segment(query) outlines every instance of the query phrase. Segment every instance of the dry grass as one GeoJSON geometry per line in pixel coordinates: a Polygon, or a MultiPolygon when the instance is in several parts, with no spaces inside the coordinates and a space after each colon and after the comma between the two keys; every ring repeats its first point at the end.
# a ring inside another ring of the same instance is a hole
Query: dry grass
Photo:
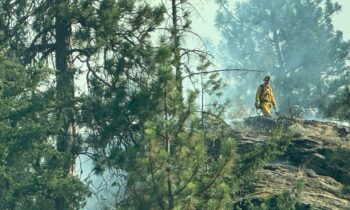
{"type": "Polygon", "coordinates": [[[261,178],[260,181],[256,186],[256,195],[267,195],[273,193],[278,193],[284,190],[291,189],[297,185],[302,179],[305,184],[302,189],[301,195],[301,199],[305,202],[311,204],[316,207],[320,207],[323,209],[349,209],[346,207],[350,207],[350,201],[342,195],[341,190],[343,189],[343,185],[335,180],[333,178],[319,175],[315,178],[311,178],[307,176],[299,171],[291,171],[283,167],[279,167],[274,170],[260,170],[259,173],[261,178]]]}
{"type": "Polygon", "coordinates": [[[332,126],[324,125],[312,126],[306,125],[304,126],[300,124],[295,124],[289,127],[289,131],[293,137],[314,137],[323,139],[327,139],[331,141],[333,140],[336,141],[341,139],[338,137],[338,133],[334,130],[332,126]]]}
{"type": "Polygon", "coordinates": [[[299,124],[293,124],[293,125],[289,127],[289,132],[290,132],[292,136],[296,137],[300,137],[305,136],[315,135],[316,133],[313,128],[311,128],[305,127],[299,124]]]}

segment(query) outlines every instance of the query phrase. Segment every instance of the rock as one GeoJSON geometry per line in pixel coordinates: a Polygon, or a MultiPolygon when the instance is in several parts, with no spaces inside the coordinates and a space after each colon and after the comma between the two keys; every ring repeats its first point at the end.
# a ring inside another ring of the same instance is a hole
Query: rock
{"type": "Polygon", "coordinates": [[[311,169],[307,169],[306,171],[306,175],[311,178],[316,178],[317,176],[316,172],[315,171],[311,169]]]}
{"type": "Polygon", "coordinates": [[[350,135],[350,128],[348,127],[340,127],[342,128],[338,128],[337,131],[341,137],[346,137],[349,133],[350,135]]]}

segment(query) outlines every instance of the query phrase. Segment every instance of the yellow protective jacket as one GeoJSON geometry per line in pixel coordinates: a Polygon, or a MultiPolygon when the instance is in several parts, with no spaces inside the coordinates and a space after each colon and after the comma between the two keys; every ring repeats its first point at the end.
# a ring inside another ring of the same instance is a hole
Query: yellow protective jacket
{"type": "Polygon", "coordinates": [[[276,106],[276,102],[271,88],[269,85],[261,84],[263,85],[260,85],[256,93],[256,102],[260,104],[263,103],[268,103],[274,105],[272,106],[276,106]]]}

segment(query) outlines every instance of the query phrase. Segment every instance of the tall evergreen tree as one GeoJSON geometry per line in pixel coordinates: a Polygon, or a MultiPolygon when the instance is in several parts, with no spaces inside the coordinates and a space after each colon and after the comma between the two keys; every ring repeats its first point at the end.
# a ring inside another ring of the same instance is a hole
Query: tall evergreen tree
{"type": "MultiPolygon", "coordinates": [[[[0,16],[3,21],[3,34],[2,38],[5,44],[6,53],[11,56],[16,56],[20,59],[16,61],[22,64],[24,69],[31,68],[36,72],[38,65],[43,64],[54,66],[56,74],[56,87],[53,93],[55,97],[55,110],[57,122],[55,126],[61,126],[56,132],[45,136],[48,140],[50,139],[55,141],[57,150],[63,154],[58,154],[52,155],[50,165],[51,170],[59,172],[58,176],[65,180],[67,185],[74,185],[74,178],[69,176],[69,171],[74,163],[74,155],[72,152],[71,147],[73,140],[73,121],[74,119],[72,110],[74,97],[74,73],[69,65],[69,47],[71,13],[68,9],[69,1],[56,1],[52,4],[48,1],[22,1],[17,4],[15,1],[7,0],[1,2],[0,16]],[[49,58],[53,58],[56,62],[48,62],[49,58]]],[[[71,199],[75,196],[66,196],[63,189],[56,188],[53,193],[57,195],[50,198],[54,200],[55,205],[55,209],[66,209],[75,208],[71,199]]],[[[75,190],[71,191],[72,195],[78,192],[82,196],[87,195],[79,187],[75,190]]],[[[34,191],[33,194],[40,193],[40,191],[34,191]]],[[[40,71],[35,73],[39,75],[40,71]]],[[[78,202],[75,206],[80,205],[78,202]]]]}
{"type": "Polygon", "coordinates": [[[69,207],[75,209],[81,207],[88,192],[86,188],[76,177],[68,176],[58,166],[62,164],[59,162],[61,154],[56,151],[54,141],[54,137],[59,132],[60,126],[55,116],[55,105],[54,88],[50,83],[49,78],[54,72],[40,63],[34,67],[24,67],[20,65],[17,59],[12,59],[1,54],[0,57],[0,72],[1,90],[0,97],[1,109],[0,130],[1,130],[0,153],[1,160],[0,167],[0,209],[8,210],[25,209],[56,209],[55,202],[58,198],[64,199],[69,205],[69,207]]]}
{"type": "MultiPolygon", "coordinates": [[[[149,52],[142,46],[149,46],[150,42],[144,43],[153,29],[162,19],[161,14],[162,8],[152,8],[144,3],[130,0],[112,1],[114,0],[96,1],[83,0],[79,1],[57,0],[53,2],[44,0],[38,1],[22,1],[17,5],[15,1],[7,0],[1,2],[0,16],[3,25],[2,38],[6,44],[7,53],[18,56],[24,67],[37,66],[38,61],[54,68],[55,72],[55,98],[56,117],[60,127],[54,139],[57,150],[61,154],[56,156],[58,164],[56,164],[57,170],[65,170],[65,177],[69,178],[74,167],[75,158],[79,153],[83,153],[77,133],[78,128],[76,122],[78,96],[75,90],[75,79],[80,73],[86,71],[89,88],[100,87],[106,85],[111,88],[109,94],[113,95],[118,91],[123,92],[122,88],[127,84],[131,86],[133,80],[141,83],[148,80],[144,77],[139,82],[140,76],[150,70],[151,64],[145,65],[153,61],[144,59],[149,52]],[[105,72],[100,69],[108,71],[119,71],[105,77],[105,72]],[[139,71],[128,69],[136,66],[139,71]],[[80,65],[79,72],[76,65],[80,65]],[[119,80],[120,75],[124,81],[119,80]]],[[[55,203],[56,209],[72,209],[71,203],[62,193],[62,197],[56,197],[55,203]]],[[[141,87],[135,86],[128,91],[136,90],[141,87]]],[[[120,130],[125,129],[120,124],[120,130]]],[[[82,126],[86,123],[80,121],[82,126]]],[[[128,126],[128,122],[123,125],[128,126]]]]}
{"type": "MultiPolygon", "coordinates": [[[[102,128],[102,135],[98,135],[98,139],[105,143],[103,147],[99,146],[94,148],[100,148],[100,156],[106,157],[105,162],[99,162],[98,166],[113,167],[125,173],[125,197],[118,197],[117,206],[122,209],[131,208],[141,209],[146,205],[150,208],[163,209],[186,208],[195,208],[206,204],[210,199],[206,199],[205,195],[212,198],[210,206],[224,206],[228,202],[230,189],[225,183],[224,179],[225,175],[229,176],[234,158],[233,142],[225,131],[219,132],[213,128],[212,138],[223,138],[223,150],[217,151],[217,161],[209,162],[210,157],[207,152],[200,119],[198,113],[198,108],[195,104],[196,94],[193,92],[189,94],[187,101],[179,101],[179,93],[177,87],[176,76],[171,66],[172,50],[170,46],[165,45],[156,51],[152,59],[155,63],[154,69],[157,71],[154,75],[155,80],[136,92],[122,104],[118,102],[123,95],[119,95],[105,105],[93,103],[95,107],[91,109],[103,111],[90,117],[94,120],[90,120],[89,128],[102,128]],[[120,130],[120,113],[128,113],[128,117],[132,117],[133,123],[127,124],[125,130],[120,130]],[[104,116],[110,118],[111,125],[114,129],[108,129],[109,126],[104,125],[104,120],[96,120],[104,116]],[[114,112],[112,108],[125,111],[114,112]],[[220,192],[214,193],[220,186],[220,192]],[[110,136],[110,140],[105,138],[110,136]],[[107,112],[111,114],[102,114],[107,112]]],[[[96,139],[96,135],[92,135],[91,139],[96,139]]],[[[102,159],[96,157],[97,162],[102,159]]]]}

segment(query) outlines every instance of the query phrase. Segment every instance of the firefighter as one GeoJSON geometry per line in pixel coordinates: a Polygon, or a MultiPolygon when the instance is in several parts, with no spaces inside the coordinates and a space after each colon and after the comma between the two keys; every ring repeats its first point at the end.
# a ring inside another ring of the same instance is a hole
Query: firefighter
{"type": "Polygon", "coordinates": [[[269,76],[265,76],[263,80],[265,84],[261,84],[258,89],[256,93],[256,97],[255,104],[256,108],[258,108],[262,110],[263,116],[270,117],[270,113],[271,105],[272,105],[276,112],[276,102],[271,88],[269,85],[271,77],[269,76]]]}

